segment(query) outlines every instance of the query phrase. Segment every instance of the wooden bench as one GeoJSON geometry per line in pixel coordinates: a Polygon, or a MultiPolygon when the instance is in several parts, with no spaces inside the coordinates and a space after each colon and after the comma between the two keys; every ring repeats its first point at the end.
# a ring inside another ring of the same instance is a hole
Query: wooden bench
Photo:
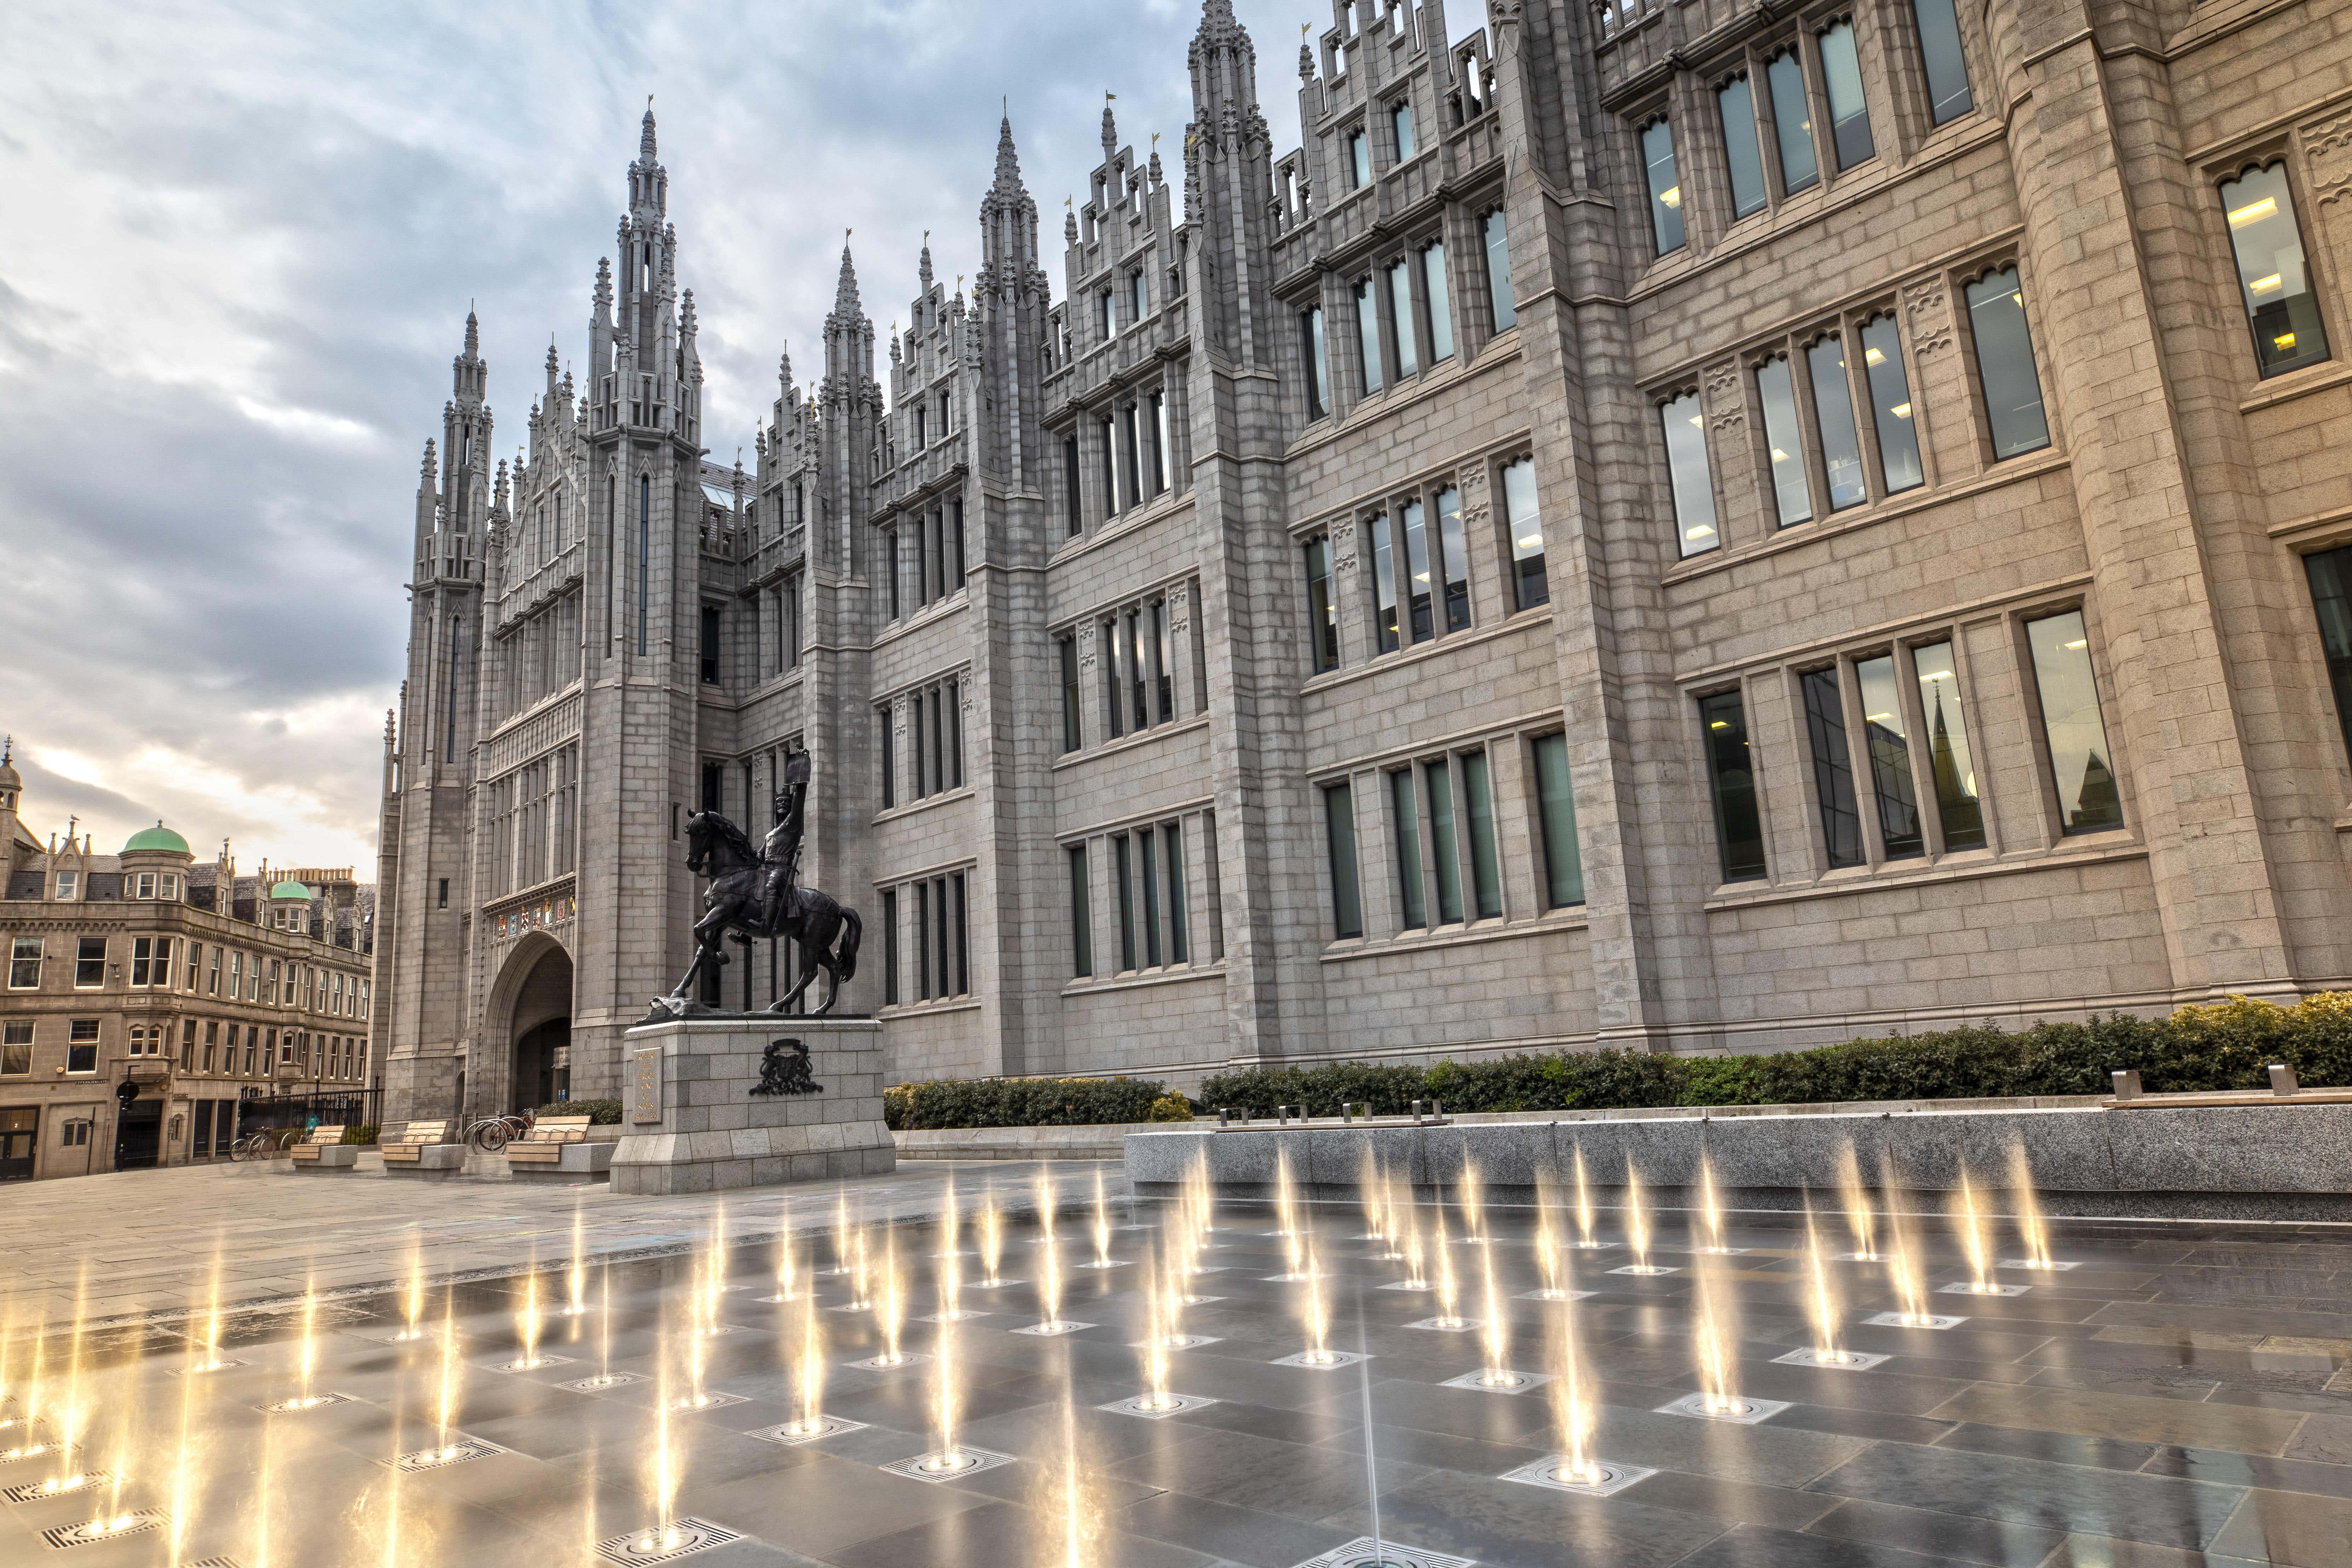
{"type": "Polygon", "coordinates": [[[345,1129],[341,1125],[320,1125],[311,1130],[303,1140],[291,1144],[287,1152],[296,1170],[352,1170],[355,1165],[359,1148],[341,1143],[345,1129]]]}
{"type": "Polygon", "coordinates": [[[465,1146],[449,1141],[450,1122],[445,1121],[413,1121],[380,1136],[379,1142],[386,1174],[424,1175],[453,1175],[464,1168],[465,1146]]]}
{"type": "Polygon", "coordinates": [[[590,1142],[590,1116],[541,1117],[529,1131],[505,1148],[510,1174],[520,1180],[574,1183],[590,1182],[609,1175],[610,1162],[617,1145],[609,1142],[590,1142]]]}

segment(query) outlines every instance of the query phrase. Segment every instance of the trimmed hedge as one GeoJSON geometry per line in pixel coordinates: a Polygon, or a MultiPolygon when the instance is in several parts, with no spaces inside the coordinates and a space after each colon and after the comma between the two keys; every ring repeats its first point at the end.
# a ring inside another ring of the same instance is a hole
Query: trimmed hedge
{"type": "Polygon", "coordinates": [[[622,1118],[622,1101],[618,1100],[575,1100],[539,1106],[534,1113],[537,1117],[589,1115],[592,1125],[618,1125],[622,1118]]]}
{"type": "Polygon", "coordinates": [[[1147,1121],[1155,1103],[1169,1095],[1163,1082],[1119,1077],[1107,1079],[1036,1078],[904,1083],[884,1089],[885,1121],[892,1131],[1059,1125],[1098,1125],[1147,1121]]]}
{"type": "Polygon", "coordinates": [[[2352,992],[2315,995],[2290,1008],[2233,995],[2220,1005],[2185,1006],[2161,1021],[2102,1016],[2082,1024],[2042,1024],[2018,1034],[1981,1026],[1771,1054],[1689,1058],[1610,1049],[1438,1063],[1429,1068],[1340,1063],[1309,1068],[1254,1069],[1211,1076],[1194,1098],[1201,1105],[1272,1117],[1279,1105],[1304,1107],[1311,1116],[1337,1116],[1341,1103],[1370,1104],[1374,1114],[1405,1114],[1412,1100],[1438,1100],[1450,1111],[1475,1112],[1984,1098],[2107,1093],[2112,1071],[2137,1069],[2150,1093],[2266,1088],[2268,1064],[2284,1062],[2312,1086],[2352,1084],[2352,992]]]}
{"type": "Polygon", "coordinates": [[[377,1143],[379,1130],[374,1123],[345,1128],[341,1141],[343,1145],[372,1146],[377,1143]]]}

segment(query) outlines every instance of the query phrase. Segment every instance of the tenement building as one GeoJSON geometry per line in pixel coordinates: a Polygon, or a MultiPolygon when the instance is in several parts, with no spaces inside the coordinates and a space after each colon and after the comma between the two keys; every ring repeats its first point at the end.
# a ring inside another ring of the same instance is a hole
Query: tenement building
{"type": "MultiPolygon", "coordinates": [[[[924,250],[912,299],[881,345],[845,251],[813,382],[783,362],[747,469],[712,465],[689,272],[648,114],[576,384],[551,353],[520,457],[498,462],[473,324],[417,496],[409,679],[387,754],[378,1034],[396,1101],[436,1112],[614,1091],[620,1031],[682,972],[701,887],[682,866],[681,813],[713,805],[761,832],[784,753],[806,747],[817,767],[803,874],[868,917],[849,1007],[879,1014],[898,1076],[1140,1071],[1188,1081],[1225,1064],[1597,1047],[1743,1052],[1984,1019],[2012,1024],[2243,993],[2284,997],[2352,976],[2345,734],[2352,609],[2352,50],[2337,0],[1503,3],[1458,31],[1440,4],[1350,0],[1299,52],[1302,148],[1271,146],[1252,44],[1223,0],[1208,0],[1189,54],[1193,117],[1166,157],[1123,145],[1109,117],[1051,280],[1008,123],[980,210],[974,281],[943,287],[924,250]]],[[[765,943],[736,951],[718,991],[763,1003],[793,977],[765,943]]]]}
{"type": "Polygon", "coordinates": [[[117,855],[98,854],[85,833],[41,841],[20,823],[21,774],[0,754],[0,867],[5,873],[0,931],[8,966],[0,996],[0,1181],[173,1165],[226,1158],[247,1107],[301,1092],[362,1102],[382,1075],[369,1050],[373,891],[345,869],[282,869],[239,877],[225,843],[215,863],[199,866],[184,837],[161,824],[134,833],[117,855]]]}

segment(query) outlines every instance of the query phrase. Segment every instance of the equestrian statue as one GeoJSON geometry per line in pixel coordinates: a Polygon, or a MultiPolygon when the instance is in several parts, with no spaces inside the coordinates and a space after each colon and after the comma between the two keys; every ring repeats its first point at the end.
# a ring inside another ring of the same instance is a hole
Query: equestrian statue
{"type": "Polygon", "coordinates": [[[783,938],[797,944],[799,980],[766,1011],[783,1014],[798,1004],[820,969],[828,978],[827,993],[814,1016],[827,1016],[842,984],[854,977],[863,925],[857,913],[822,890],[798,886],[796,875],[812,764],[809,752],[803,750],[789,754],[782,785],[773,798],[774,824],[762,845],[755,847],[742,830],[716,811],[698,811],[687,816],[688,870],[710,879],[704,898],[705,914],[695,923],[696,952],[672,996],[656,1000],[655,1013],[677,1017],[698,1009],[691,1001],[698,978],[726,962],[719,946],[730,931],[741,933],[737,939],[783,938]]]}

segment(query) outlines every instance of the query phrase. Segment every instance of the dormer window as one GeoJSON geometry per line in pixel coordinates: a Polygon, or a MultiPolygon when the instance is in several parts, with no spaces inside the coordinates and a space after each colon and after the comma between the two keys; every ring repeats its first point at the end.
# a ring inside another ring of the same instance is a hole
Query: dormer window
{"type": "Polygon", "coordinates": [[[80,873],[73,870],[62,870],[56,873],[56,899],[61,901],[76,900],[79,895],[80,873]]]}
{"type": "Polygon", "coordinates": [[[143,900],[155,899],[158,879],[156,874],[150,872],[142,872],[136,874],[134,898],[143,900]]]}

